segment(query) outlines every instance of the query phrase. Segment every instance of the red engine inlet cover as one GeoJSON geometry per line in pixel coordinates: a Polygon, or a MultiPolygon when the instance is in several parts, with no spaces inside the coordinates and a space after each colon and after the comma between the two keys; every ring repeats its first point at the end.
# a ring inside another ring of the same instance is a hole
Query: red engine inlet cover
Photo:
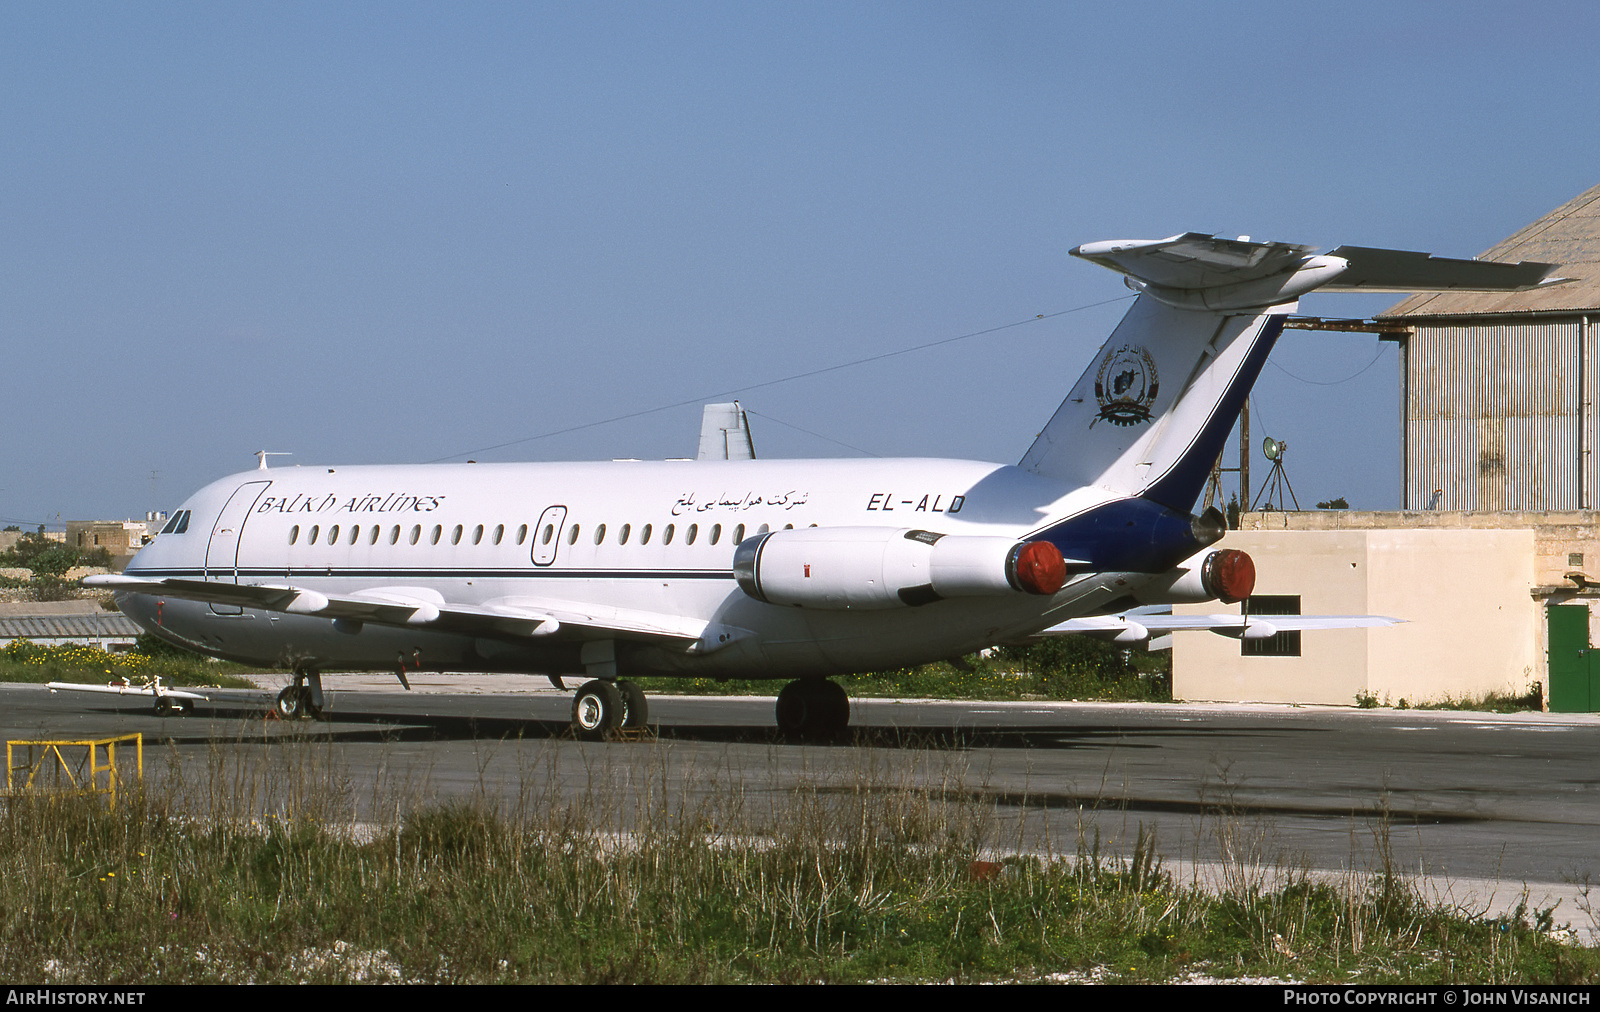
{"type": "Polygon", "coordinates": [[[1254,590],[1256,575],[1253,561],[1247,553],[1233,549],[1221,549],[1208,556],[1203,567],[1202,576],[1207,590],[1224,603],[1237,603],[1249,597],[1254,590]]]}
{"type": "Polygon", "coordinates": [[[1064,558],[1056,546],[1046,541],[1033,541],[1024,544],[1014,551],[1012,569],[1017,586],[1026,592],[1037,595],[1052,595],[1060,590],[1066,581],[1067,570],[1064,558]]]}

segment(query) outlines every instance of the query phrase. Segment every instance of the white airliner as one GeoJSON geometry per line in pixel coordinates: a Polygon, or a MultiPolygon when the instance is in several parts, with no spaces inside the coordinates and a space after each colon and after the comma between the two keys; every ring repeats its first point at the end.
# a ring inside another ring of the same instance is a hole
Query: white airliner
{"type": "Polygon", "coordinates": [[[85,584],[115,589],[121,610],[160,637],[210,655],[295,671],[277,706],[286,718],[322,712],[321,670],[476,671],[587,676],[573,699],[573,729],[587,738],[646,721],[646,702],[630,675],[793,679],[777,696],[777,724],[791,734],[835,734],[849,722],[847,695],[827,676],[917,664],[1045,634],[1085,632],[1131,643],[1158,629],[1207,628],[1243,637],[1316,626],[1311,619],[1153,616],[1129,611],[1143,605],[1247,598],[1255,567],[1242,551],[1213,547],[1226,533],[1220,512],[1191,513],[1235,419],[1299,296],[1316,289],[1369,291],[1524,290],[1554,283],[1553,265],[1436,259],[1423,254],[1345,246],[1319,257],[1310,247],[1188,234],[1160,240],[1087,243],[1071,253],[1122,273],[1139,296],[1017,466],[943,459],[755,460],[265,468],[218,480],[192,496],[122,574],[88,578],[85,584]]]}

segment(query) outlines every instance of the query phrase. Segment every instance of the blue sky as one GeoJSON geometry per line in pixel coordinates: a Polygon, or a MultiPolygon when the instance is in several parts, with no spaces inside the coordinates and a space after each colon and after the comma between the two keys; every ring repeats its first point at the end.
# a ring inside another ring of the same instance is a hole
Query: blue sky
{"type": "MultiPolygon", "coordinates": [[[[1049,317],[1125,294],[1117,276],[1066,255],[1077,242],[1197,230],[1310,243],[1388,245],[1470,257],[1600,180],[1593,47],[1600,16],[1591,4],[626,3],[547,4],[9,4],[0,11],[0,341],[5,349],[6,437],[0,444],[0,517],[6,522],[143,515],[275,449],[300,464],[692,455],[700,410],[690,405],[483,452],[482,448],[1045,315],[1048,320],[745,394],[760,456],[908,455],[1016,461],[1120,315],[1121,303],[1049,317]]],[[[1289,333],[1257,389],[1254,431],[1288,440],[1290,475],[1302,504],[1342,494],[1355,506],[1395,507],[1399,472],[1396,350],[1367,336],[1289,333]]],[[[1389,299],[1314,296],[1305,312],[1357,316],[1383,309],[1389,299]]]]}

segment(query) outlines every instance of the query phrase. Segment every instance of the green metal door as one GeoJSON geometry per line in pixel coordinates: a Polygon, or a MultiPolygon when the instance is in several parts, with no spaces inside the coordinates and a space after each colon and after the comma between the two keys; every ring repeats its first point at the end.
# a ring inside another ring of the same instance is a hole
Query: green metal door
{"type": "Polygon", "coordinates": [[[1585,605],[1553,605],[1548,608],[1548,653],[1550,696],[1549,707],[1552,712],[1592,712],[1600,708],[1600,651],[1591,649],[1589,639],[1589,608],[1585,605]]]}

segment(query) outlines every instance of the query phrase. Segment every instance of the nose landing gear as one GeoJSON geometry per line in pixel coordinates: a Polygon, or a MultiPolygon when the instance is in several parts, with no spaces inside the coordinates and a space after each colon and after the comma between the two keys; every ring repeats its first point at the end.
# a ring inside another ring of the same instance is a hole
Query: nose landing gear
{"type": "Polygon", "coordinates": [[[275,710],[280,718],[286,720],[297,720],[303,718],[320,719],[324,713],[325,699],[320,680],[320,672],[313,668],[297,667],[294,671],[294,682],[279,693],[275,705],[275,710]]]}

